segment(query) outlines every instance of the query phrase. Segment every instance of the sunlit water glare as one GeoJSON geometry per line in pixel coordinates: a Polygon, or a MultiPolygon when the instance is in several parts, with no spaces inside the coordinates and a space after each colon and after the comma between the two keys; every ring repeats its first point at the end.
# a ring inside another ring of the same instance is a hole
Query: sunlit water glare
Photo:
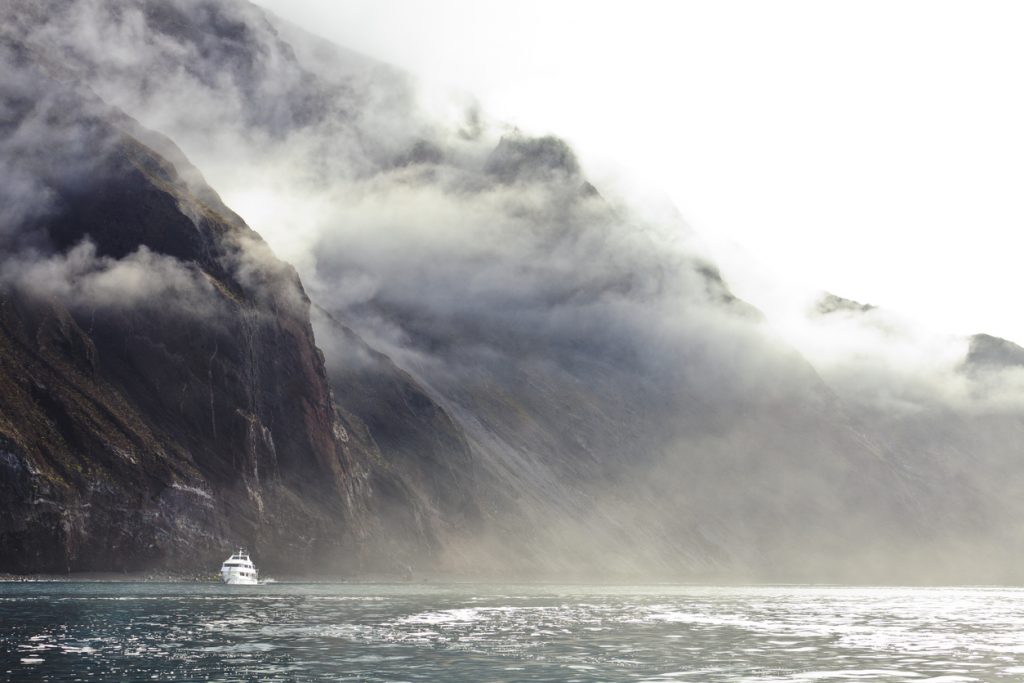
{"type": "Polygon", "coordinates": [[[743,681],[899,681],[932,682],[1024,680],[1024,590],[1000,588],[906,588],[484,585],[462,584],[274,584],[248,587],[205,584],[103,583],[0,583],[0,677],[9,681],[208,681],[743,681]]]}

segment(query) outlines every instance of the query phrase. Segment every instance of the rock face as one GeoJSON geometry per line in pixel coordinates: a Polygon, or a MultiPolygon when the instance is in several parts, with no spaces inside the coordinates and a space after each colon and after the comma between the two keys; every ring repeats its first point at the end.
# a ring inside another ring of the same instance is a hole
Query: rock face
{"type": "Polygon", "coordinates": [[[1000,368],[1024,366],[1024,348],[1007,340],[985,334],[976,334],[969,339],[969,349],[965,359],[965,367],[970,368],[978,368],[991,367],[1000,368]]]}
{"type": "Polygon", "coordinates": [[[1,95],[13,117],[4,121],[4,173],[12,181],[6,201],[24,209],[5,217],[0,292],[0,468],[0,571],[130,570],[153,567],[208,570],[235,544],[245,543],[270,571],[404,571],[420,557],[438,553],[443,537],[473,514],[442,470],[462,468],[469,454],[460,431],[410,377],[325,314],[320,318],[345,338],[348,353],[365,353],[366,366],[339,368],[330,380],[310,322],[310,303],[293,268],[281,262],[209,186],[170,140],[149,130],[69,81],[68,72],[10,38],[0,44],[7,69],[1,95]],[[420,515],[418,506],[430,506],[433,516],[420,515]]]}
{"type": "Polygon", "coordinates": [[[21,58],[9,47],[8,58],[41,94],[27,101],[15,82],[6,83],[5,102],[19,103],[16,119],[7,121],[7,152],[29,166],[36,194],[45,199],[32,220],[4,226],[8,251],[0,307],[0,434],[5,472],[0,551],[4,570],[131,569],[155,564],[206,567],[234,542],[245,541],[264,554],[268,565],[308,561],[317,554],[337,554],[357,528],[352,501],[360,483],[358,464],[343,442],[322,360],[308,318],[309,303],[294,270],[274,258],[260,239],[206,187],[172,144],[21,58]],[[79,146],[51,151],[26,145],[74,137],[79,146]]]}
{"type": "MultiPolygon", "coordinates": [[[[474,110],[454,131],[422,118],[403,75],[288,28],[248,3],[226,0],[13,2],[3,8],[0,188],[0,571],[210,569],[237,543],[249,545],[262,569],[311,573],[426,572],[571,578],[732,578],[794,580],[1002,579],[1024,535],[1019,524],[991,532],[1006,515],[1019,413],[979,414],[955,408],[896,412],[852,402],[773,336],[759,313],[733,296],[714,267],[683,244],[679,225],[652,225],[602,197],[586,179],[572,149],[561,140],[506,131],[490,138],[474,110]],[[297,233],[274,244],[308,243],[291,268],[219,198],[176,144],[220,187],[264,193],[264,202],[296,209],[275,215],[297,233]],[[968,560],[940,566],[950,547],[968,560]],[[306,222],[330,225],[309,237],[306,222]]],[[[978,336],[962,369],[974,381],[1019,364],[1018,347],[978,336]]],[[[874,314],[875,308],[829,296],[816,310],[827,321],[874,314]]]]}

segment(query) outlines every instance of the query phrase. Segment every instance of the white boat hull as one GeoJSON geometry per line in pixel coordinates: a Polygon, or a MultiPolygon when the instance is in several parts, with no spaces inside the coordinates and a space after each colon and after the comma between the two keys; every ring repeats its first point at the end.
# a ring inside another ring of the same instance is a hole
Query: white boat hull
{"type": "Polygon", "coordinates": [[[243,576],[233,573],[229,574],[225,573],[222,577],[223,584],[232,585],[257,585],[258,582],[256,578],[243,576]]]}

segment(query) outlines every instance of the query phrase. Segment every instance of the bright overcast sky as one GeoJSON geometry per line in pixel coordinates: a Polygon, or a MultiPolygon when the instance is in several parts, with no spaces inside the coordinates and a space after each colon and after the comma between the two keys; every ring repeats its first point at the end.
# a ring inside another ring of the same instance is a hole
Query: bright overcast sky
{"type": "Polygon", "coordinates": [[[1024,3],[919,1],[769,2],[758,1],[650,2],[439,0],[256,0],[277,14],[336,42],[407,69],[431,81],[474,93],[489,114],[531,132],[555,132],[577,146],[586,162],[615,160],[628,175],[671,198],[691,226],[712,246],[739,295],[770,308],[763,275],[908,312],[937,330],[959,333],[985,331],[1024,342],[1024,319],[1018,302],[1024,286],[1024,32],[1024,3]]]}

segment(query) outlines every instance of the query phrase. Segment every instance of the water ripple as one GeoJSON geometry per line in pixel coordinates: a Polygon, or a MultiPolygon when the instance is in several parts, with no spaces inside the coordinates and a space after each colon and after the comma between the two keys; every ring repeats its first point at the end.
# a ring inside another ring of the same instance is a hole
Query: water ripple
{"type": "Polygon", "coordinates": [[[397,680],[494,681],[928,681],[932,682],[1020,680],[1024,675],[1024,592],[1013,589],[983,588],[702,587],[688,586],[603,587],[566,586],[282,584],[237,589],[215,585],[185,584],[0,583],[0,677],[7,681],[52,680],[393,681],[397,680]]]}

